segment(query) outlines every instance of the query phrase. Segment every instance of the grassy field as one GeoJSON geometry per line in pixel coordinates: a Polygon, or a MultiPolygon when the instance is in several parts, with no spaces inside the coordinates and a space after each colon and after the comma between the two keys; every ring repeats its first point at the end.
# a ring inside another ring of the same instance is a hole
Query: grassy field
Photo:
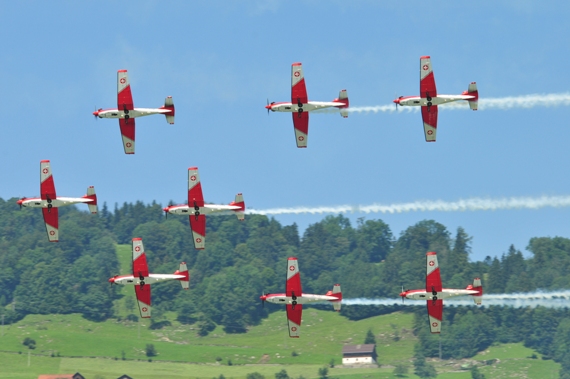
{"type": "MultiPolygon", "coordinates": [[[[413,373],[413,347],[417,340],[411,331],[412,314],[395,313],[352,322],[334,312],[321,311],[308,307],[303,313],[302,338],[292,340],[288,337],[285,311],[273,313],[259,325],[251,328],[246,334],[226,334],[220,327],[205,337],[199,337],[194,326],[180,324],[171,317],[172,326],[159,330],[149,330],[150,321],[141,319],[137,322],[110,320],[98,323],[86,320],[79,315],[30,315],[16,324],[4,326],[4,335],[0,339],[0,379],[36,378],[40,374],[81,372],[87,379],[116,378],[125,373],[136,379],[155,378],[214,378],[223,375],[227,378],[244,378],[248,373],[259,372],[267,378],[273,378],[275,373],[285,369],[290,377],[318,378],[318,369],[334,360],[336,364],[341,364],[341,351],[343,344],[363,343],[367,331],[371,329],[376,337],[379,369],[351,369],[335,367],[329,370],[329,376],[342,379],[363,378],[395,378],[392,374],[395,365],[401,363],[410,367],[409,378],[417,378],[413,373]],[[153,344],[158,354],[150,363],[144,351],[147,344],[153,344]],[[27,337],[36,340],[36,349],[30,350],[21,343],[27,337]]],[[[550,360],[542,360],[539,354],[519,344],[496,345],[470,360],[429,360],[438,370],[438,379],[469,379],[472,375],[461,366],[476,364],[488,378],[558,378],[559,365],[550,360]],[[485,365],[490,359],[496,359],[495,364],[485,365]],[[539,359],[530,359],[534,353],[539,359]]],[[[121,264],[120,274],[130,273],[130,245],[120,245],[117,250],[121,264]]],[[[115,308],[122,317],[130,312],[124,299],[135,296],[131,287],[123,287],[120,293],[126,295],[115,303],[115,308]]]]}

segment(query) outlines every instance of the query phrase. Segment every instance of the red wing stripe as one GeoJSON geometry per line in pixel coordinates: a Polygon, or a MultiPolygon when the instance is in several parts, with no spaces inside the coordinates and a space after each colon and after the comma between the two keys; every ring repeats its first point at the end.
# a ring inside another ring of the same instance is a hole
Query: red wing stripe
{"type": "Polygon", "coordinates": [[[137,277],[137,278],[141,275],[145,277],[149,276],[148,266],[145,253],[143,253],[137,257],[133,262],[133,276],[137,277]]]}
{"type": "Polygon", "coordinates": [[[150,306],[151,304],[151,290],[150,285],[146,284],[142,287],[142,289],[140,285],[136,285],[135,288],[135,292],[138,300],[141,302],[150,306]]]}
{"type": "Polygon", "coordinates": [[[306,135],[308,134],[309,119],[309,115],[308,112],[302,112],[299,118],[299,113],[295,112],[293,114],[292,112],[293,121],[295,129],[299,130],[300,131],[306,135]]]}
{"type": "Polygon", "coordinates": [[[44,222],[52,227],[56,229],[58,229],[58,208],[56,207],[52,207],[50,211],[48,208],[42,208],[42,210],[44,218],[44,222]]]}
{"type": "Polygon", "coordinates": [[[302,315],[302,306],[301,304],[297,304],[293,310],[293,308],[291,304],[287,304],[286,306],[286,310],[288,319],[298,325],[301,325],[302,315]]]}
{"type": "Polygon", "coordinates": [[[202,214],[200,214],[197,221],[195,215],[191,215],[189,216],[190,224],[192,231],[202,236],[205,236],[206,232],[206,216],[202,214]]]}

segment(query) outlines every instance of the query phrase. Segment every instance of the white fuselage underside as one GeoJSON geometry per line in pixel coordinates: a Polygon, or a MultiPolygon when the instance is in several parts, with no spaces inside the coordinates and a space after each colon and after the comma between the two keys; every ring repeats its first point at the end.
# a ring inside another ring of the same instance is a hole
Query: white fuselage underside
{"type": "MultiPolygon", "coordinates": [[[[221,212],[233,211],[241,209],[239,206],[225,205],[220,205],[206,204],[202,207],[197,207],[199,208],[198,212],[203,215],[221,212]]],[[[167,212],[171,214],[186,215],[193,215],[196,211],[193,206],[184,205],[170,206],[167,212]]]]}
{"type": "MultiPolygon", "coordinates": [[[[437,292],[437,299],[440,300],[458,296],[475,295],[479,293],[479,292],[475,290],[459,289],[443,289],[442,292],[437,292]]],[[[423,290],[415,290],[413,291],[409,291],[406,295],[406,299],[417,300],[431,300],[434,295],[430,292],[423,290]]]]}
{"type": "MultiPolygon", "coordinates": [[[[155,114],[163,114],[171,112],[169,109],[149,108],[134,108],[133,110],[129,110],[128,114],[130,118],[134,118],[152,115],[155,114]]],[[[124,119],[126,114],[123,110],[113,109],[103,110],[98,112],[98,117],[103,118],[111,118],[124,119]]]]}
{"type": "MultiPolygon", "coordinates": [[[[51,203],[52,207],[59,207],[73,204],[82,203],[89,203],[93,200],[86,198],[80,198],[62,197],[58,197],[54,199],[51,199],[51,203]]],[[[23,201],[22,206],[26,207],[43,208],[47,208],[49,203],[48,204],[48,200],[44,200],[40,198],[31,198],[23,201]]]]}
{"type": "MultiPolygon", "coordinates": [[[[346,104],[338,102],[319,102],[309,101],[308,103],[304,103],[302,107],[304,112],[308,112],[321,109],[332,107],[342,107],[346,105],[346,104]]],[[[288,103],[276,103],[271,106],[271,111],[284,112],[298,112],[299,108],[298,104],[288,103]]]]}
{"type": "MultiPolygon", "coordinates": [[[[297,304],[305,304],[314,302],[327,301],[339,301],[339,299],[333,296],[324,295],[308,294],[302,294],[301,296],[297,296],[296,300],[297,304]]],[[[289,297],[284,294],[277,294],[273,295],[267,295],[266,301],[277,304],[292,304],[292,297],[289,297]]]]}
{"type": "MultiPolygon", "coordinates": [[[[431,98],[431,106],[435,105],[439,105],[451,102],[463,100],[469,100],[475,98],[475,96],[467,95],[440,95],[431,98]]],[[[415,97],[404,97],[399,100],[399,105],[404,106],[428,106],[427,98],[415,97]]]]}
{"type": "MultiPolygon", "coordinates": [[[[149,274],[149,276],[144,278],[144,283],[149,285],[155,283],[162,281],[181,279],[186,277],[182,275],[170,274],[149,274]]],[[[140,285],[140,277],[136,277],[132,275],[127,275],[125,276],[120,276],[115,278],[114,283],[124,285],[140,285]]]]}

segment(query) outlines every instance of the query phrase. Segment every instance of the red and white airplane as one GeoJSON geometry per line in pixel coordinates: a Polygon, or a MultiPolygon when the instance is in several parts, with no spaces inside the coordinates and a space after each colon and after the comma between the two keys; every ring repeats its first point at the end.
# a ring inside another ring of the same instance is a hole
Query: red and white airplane
{"type": "Polygon", "coordinates": [[[303,304],[314,302],[328,301],[332,303],[335,311],[340,311],[341,307],[342,295],[340,284],[335,284],[332,291],[328,291],[325,295],[308,294],[302,293],[302,290],[297,258],[293,257],[288,257],[288,264],[286,286],[286,293],[274,294],[265,294],[259,297],[263,302],[267,301],[272,303],[281,304],[285,304],[287,313],[289,334],[291,338],[299,338],[302,318],[302,312],[303,304]]]}
{"type": "Polygon", "coordinates": [[[440,333],[441,329],[442,316],[443,312],[443,299],[459,296],[469,295],[473,296],[475,304],[480,305],[482,301],[483,289],[480,278],[474,278],[473,285],[469,285],[464,289],[450,289],[442,288],[442,284],[436,252],[428,252],[426,255],[426,289],[402,291],[399,295],[403,298],[415,300],[426,300],[431,333],[440,333]]]}
{"type": "Polygon", "coordinates": [[[185,262],[180,263],[179,269],[172,274],[155,274],[149,273],[146,256],[144,249],[143,243],[141,238],[132,238],[132,275],[115,276],[109,279],[110,284],[132,285],[134,286],[140,313],[142,318],[151,318],[151,284],[169,280],[179,280],[183,289],[189,289],[189,273],[185,262]]]}
{"type": "Polygon", "coordinates": [[[239,221],[243,221],[245,217],[245,203],[241,193],[236,194],[234,201],[227,205],[206,204],[204,200],[200,178],[197,167],[190,167],[188,170],[188,204],[182,205],[171,205],[162,209],[168,216],[168,213],[180,215],[188,215],[191,229],[193,234],[193,238],[195,249],[205,249],[206,222],[206,215],[216,213],[234,211],[239,221]]]}
{"type": "Polygon", "coordinates": [[[135,150],[135,118],[156,114],[165,114],[166,120],[169,124],[174,124],[175,110],[174,104],[171,96],[166,97],[164,106],[157,108],[134,108],[130,84],[128,77],[127,70],[119,70],[117,74],[118,100],[118,109],[99,109],[92,114],[100,118],[118,118],[125,152],[127,154],[134,154],[135,150]]]}
{"type": "Polygon", "coordinates": [[[317,102],[308,100],[307,93],[303,71],[301,63],[292,63],[292,83],[291,102],[273,102],[264,107],[268,110],[282,112],[292,112],[296,142],[298,148],[306,148],[307,146],[309,117],[308,112],[331,107],[341,108],[340,115],[345,118],[348,116],[349,99],[346,90],[340,90],[339,97],[330,102],[317,102]]]}
{"type": "Polygon", "coordinates": [[[438,95],[431,63],[430,56],[422,56],[420,59],[420,96],[401,96],[393,101],[396,105],[407,106],[421,106],[421,110],[423,121],[426,142],[436,142],[436,137],[438,110],[438,105],[461,100],[466,100],[472,110],[477,110],[479,97],[477,87],[475,81],[468,85],[468,90],[459,95],[438,95]]]}
{"type": "Polygon", "coordinates": [[[55,185],[49,160],[42,160],[40,163],[40,198],[22,198],[16,202],[20,207],[42,208],[44,220],[49,241],[52,242],[58,242],[59,238],[58,227],[58,207],[80,203],[87,203],[90,213],[97,214],[97,197],[93,186],[88,187],[87,194],[79,198],[63,197],[56,195],[55,185]]]}

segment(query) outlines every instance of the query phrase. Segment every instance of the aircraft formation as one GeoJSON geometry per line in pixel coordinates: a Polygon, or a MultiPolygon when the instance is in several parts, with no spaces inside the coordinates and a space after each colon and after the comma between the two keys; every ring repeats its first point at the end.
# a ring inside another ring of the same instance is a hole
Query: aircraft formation
{"type": "MultiPolygon", "coordinates": [[[[309,101],[302,64],[298,62],[291,65],[291,102],[267,102],[267,112],[290,112],[292,117],[297,148],[307,148],[309,128],[309,112],[329,108],[337,108],[342,117],[347,118],[349,111],[349,99],[346,89],[341,90],[338,97],[329,102],[309,101]]],[[[394,100],[395,106],[420,106],[426,142],[436,142],[438,106],[451,102],[466,100],[471,110],[477,110],[479,96],[476,83],[472,82],[466,91],[459,95],[438,95],[430,57],[423,55],[420,59],[420,96],[402,96],[394,100]]],[[[195,249],[204,249],[206,240],[206,215],[216,213],[234,213],[240,221],[244,221],[246,208],[242,193],[238,193],[233,201],[226,205],[205,203],[198,167],[189,167],[188,172],[188,204],[166,206],[163,210],[165,214],[188,215],[195,249]]],[[[289,336],[297,339],[300,335],[303,304],[328,301],[336,311],[340,311],[342,299],[341,286],[335,283],[332,290],[323,295],[303,293],[297,257],[288,257],[287,264],[285,293],[260,295],[261,303],[285,304],[288,323],[289,336]]],[[[118,118],[125,155],[135,154],[135,118],[157,114],[163,114],[169,124],[174,124],[175,109],[172,97],[168,96],[161,108],[135,108],[127,70],[117,70],[117,109],[98,109],[92,113],[97,118],[118,118]]],[[[130,285],[134,287],[141,318],[151,318],[151,284],[171,280],[179,281],[183,289],[189,289],[190,276],[186,263],[182,262],[174,274],[154,274],[149,272],[142,238],[132,238],[132,275],[117,275],[109,279],[110,284],[130,285]]],[[[443,299],[455,296],[472,295],[476,304],[481,305],[483,290],[479,277],[465,289],[447,289],[442,287],[436,252],[428,252],[426,256],[426,289],[401,291],[401,299],[426,300],[431,333],[440,333],[443,310],[443,299]]],[[[76,198],[57,196],[49,159],[40,161],[40,198],[22,198],[16,202],[21,207],[41,208],[49,242],[59,242],[58,207],[85,202],[92,214],[97,214],[97,196],[93,186],[88,187],[86,195],[76,198]]]]}

